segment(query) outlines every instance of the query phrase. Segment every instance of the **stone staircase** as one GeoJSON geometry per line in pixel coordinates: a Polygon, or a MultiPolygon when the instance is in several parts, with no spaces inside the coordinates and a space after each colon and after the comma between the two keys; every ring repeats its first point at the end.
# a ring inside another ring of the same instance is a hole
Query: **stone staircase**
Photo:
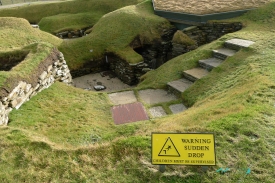
{"type": "MultiPolygon", "coordinates": [[[[120,124],[129,123],[144,120],[148,120],[149,118],[147,114],[151,114],[151,118],[155,118],[162,117],[167,115],[165,111],[162,106],[158,106],[156,104],[167,102],[170,102],[177,99],[176,95],[179,97],[182,93],[192,85],[196,80],[200,79],[210,73],[212,69],[220,65],[226,58],[234,55],[239,49],[244,47],[248,47],[254,43],[254,42],[246,40],[236,39],[232,39],[224,43],[224,47],[217,50],[213,50],[213,57],[203,60],[198,60],[199,67],[184,71],[183,74],[183,78],[167,83],[168,87],[168,91],[161,89],[150,89],[142,90],[138,92],[138,97],[137,99],[133,91],[127,91],[109,94],[109,99],[116,105],[111,108],[113,118],[116,125],[120,124]],[[149,108],[147,112],[142,103],[149,105],[156,105],[150,108],[149,108]]],[[[178,104],[173,104],[169,106],[170,110],[174,114],[181,112],[187,109],[182,103],[178,104]]]]}
{"type": "Polygon", "coordinates": [[[224,47],[217,50],[213,50],[213,56],[214,57],[203,60],[198,61],[199,65],[200,66],[189,70],[183,71],[183,78],[167,83],[168,87],[168,90],[178,96],[179,96],[197,80],[202,78],[209,74],[213,68],[217,67],[218,66],[227,58],[232,56],[242,48],[244,48],[248,47],[254,43],[255,42],[247,40],[239,39],[233,39],[229,40],[224,43],[224,47]]]}

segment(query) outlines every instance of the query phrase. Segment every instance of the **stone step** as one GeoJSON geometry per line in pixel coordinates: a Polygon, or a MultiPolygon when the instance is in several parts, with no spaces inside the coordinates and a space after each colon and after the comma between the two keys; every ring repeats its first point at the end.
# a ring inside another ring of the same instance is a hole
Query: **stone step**
{"type": "Polygon", "coordinates": [[[187,70],[183,72],[183,76],[187,79],[193,82],[194,82],[199,79],[200,79],[205,76],[210,72],[205,69],[201,68],[192,68],[194,69],[187,70]]]}
{"type": "Polygon", "coordinates": [[[168,84],[167,82],[168,88],[168,90],[178,96],[180,96],[181,92],[182,93],[194,83],[186,79],[182,78],[181,79],[169,82],[168,84]]]}
{"type": "Polygon", "coordinates": [[[223,61],[223,60],[217,58],[211,57],[213,58],[209,58],[204,60],[199,60],[199,63],[200,67],[201,67],[209,71],[210,71],[214,68],[220,65],[223,61]]]}
{"type": "Polygon", "coordinates": [[[239,39],[235,38],[237,39],[232,39],[225,42],[224,46],[231,49],[238,50],[241,48],[246,48],[250,46],[255,43],[255,42],[247,40],[239,39]]]}
{"type": "Polygon", "coordinates": [[[185,105],[181,104],[172,104],[174,105],[170,105],[169,107],[172,113],[175,114],[182,112],[188,109],[187,108],[185,105]]]}
{"type": "Polygon", "coordinates": [[[223,60],[225,60],[227,57],[232,56],[238,51],[227,48],[221,48],[217,50],[213,50],[213,56],[216,58],[223,60]]]}

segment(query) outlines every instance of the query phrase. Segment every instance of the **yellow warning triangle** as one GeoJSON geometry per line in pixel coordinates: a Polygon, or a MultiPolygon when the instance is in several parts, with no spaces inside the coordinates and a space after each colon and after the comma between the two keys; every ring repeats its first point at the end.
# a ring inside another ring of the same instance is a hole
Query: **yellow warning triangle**
{"type": "Polygon", "coordinates": [[[162,148],[158,155],[159,156],[165,156],[180,157],[180,155],[178,151],[171,138],[169,136],[162,148]]]}

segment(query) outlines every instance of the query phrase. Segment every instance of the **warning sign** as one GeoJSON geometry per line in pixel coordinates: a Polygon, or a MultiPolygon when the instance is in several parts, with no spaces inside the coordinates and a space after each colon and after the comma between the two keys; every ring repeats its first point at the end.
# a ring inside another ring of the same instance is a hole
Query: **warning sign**
{"type": "Polygon", "coordinates": [[[216,160],[215,149],[214,134],[207,133],[201,134],[197,133],[189,134],[191,133],[185,134],[161,133],[152,133],[152,164],[171,164],[194,165],[216,165],[216,160]]]}
{"type": "Polygon", "coordinates": [[[180,157],[180,155],[177,149],[172,141],[170,137],[168,138],[167,139],[160,152],[159,151],[159,156],[167,156],[180,157]]]}

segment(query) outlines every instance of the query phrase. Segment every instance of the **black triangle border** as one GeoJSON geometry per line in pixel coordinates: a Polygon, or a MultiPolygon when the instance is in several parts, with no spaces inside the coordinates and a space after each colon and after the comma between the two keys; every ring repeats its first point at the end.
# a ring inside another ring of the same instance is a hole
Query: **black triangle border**
{"type": "Polygon", "coordinates": [[[173,142],[171,138],[169,137],[168,137],[162,148],[159,153],[158,156],[163,156],[176,157],[181,157],[181,156],[173,142]],[[179,155],[160,155],[164,148],[169,139],[170,139],[170,140],[173,145],[175,149],[178,154],[179,155]]]}

